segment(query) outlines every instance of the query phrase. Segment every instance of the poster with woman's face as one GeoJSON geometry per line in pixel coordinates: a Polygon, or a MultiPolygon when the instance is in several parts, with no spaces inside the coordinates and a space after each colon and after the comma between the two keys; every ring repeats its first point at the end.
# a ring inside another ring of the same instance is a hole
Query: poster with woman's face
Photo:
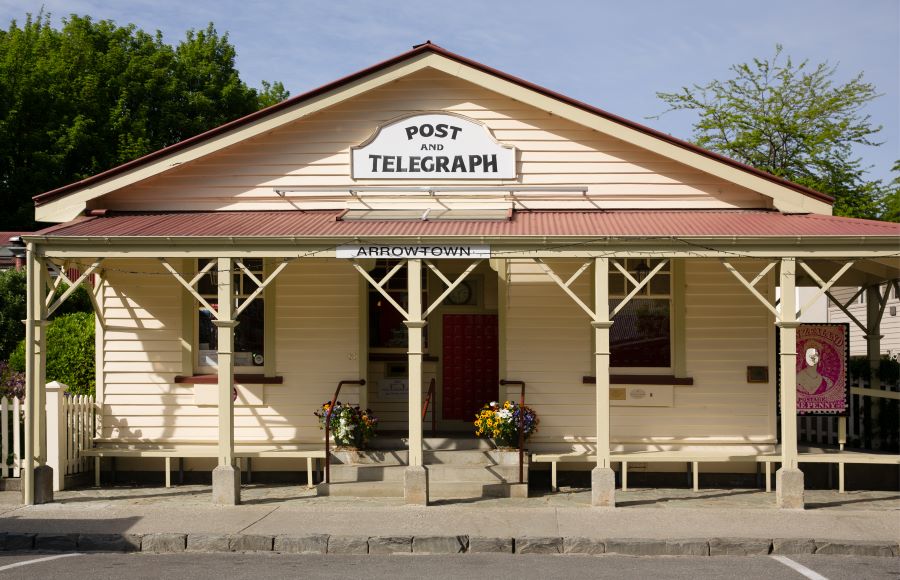
{"type": "Polygon", "coordinates": [[[844,415],[847,410],[847,385],[848,329],[845,324],[804,324],[797,329],[797,353],[796,362],[797,384],[797,414],[829,414],[844,415]]]}

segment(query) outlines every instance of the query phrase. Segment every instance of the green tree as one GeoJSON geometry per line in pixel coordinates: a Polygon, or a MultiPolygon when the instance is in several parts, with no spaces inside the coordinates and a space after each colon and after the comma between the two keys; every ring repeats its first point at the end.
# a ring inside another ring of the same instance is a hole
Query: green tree
{"type": "Polygon", "coordinates": [[[879,96],[872,84],[864,82],[862,72],[844,84],[835,83],[837,67],[826,62],[813,66],[806,61],[795,64],[790,57],[783,57],[780,44],[773,58],[738,64],[731,67],[733,78],[685,87],[674,93],[660,92],[656,95],[670,107],[663,114],[673,111],[691,111],[700,116],[694,124],[693,140],[699,145],[770,173],[835,196],[834,214],[856,217],[873,218],[878,216],[884,191],[881,181],[867,181],[861,161],[853,152],[854,146],[875,146],[880,144],[872,139],[882,126],[873,126],[869,115],[864,113],[864,106],[879,96]]]}
{"type": "Polygon", "coordinates": [[[884,206],[881,219],[893,222],[900,222],[900,160],[896,160],[891,170],[897,174],[886,189],[886,194],[884,198],[884,206]]]}
{"type": "Polygon", "coordinates": [[[92,175],[250,113],[288,96],[281,83],[265,83],[260,91],[249,87],[240,79],[235,64],[235,50],[225,35],[220,36],[211,23],[204,31],[189,31],[176,48],[164,43],[160,32],[150,35],[132,25],[122,27],[109,20],[94,21],[88,16],[70,15],[59,30],[52,28],[48,15],[40,14],[34,19],[29,14],[21,27],[13,20],[6,31],[0,29],[0,199],[6,209],[0,216],[0,230],[34,227],[32,196],[92,175]]]}
{"type": "MultiPolygon", "coordinates": [[[[47,327],[46,381],[59,381],[71,388],[68,391],[77,394],[94,394],[96,381],[95,374],[95,322],[93,313],[77,312],[58,316],[47,327]]],[[[13,371],[25,371],[25,343],[22,339],[10,356],[9,365],[13,371]]]]}
{"type": "MultiPolygon", "coordinates": [[[[25,336],[25,326],[22,322],[27,317],[26,302],[27,292],[25,271],[10,270],[0,271],[0,361],[5,361],[16,346],[25,336]]],[[[83,287],[79,287],[53,314],[53,318],[76,312],[93,312],[93,307],[87,292],[83,287]]],[[[65,285],[58,289],[54,295],[54,300],[60,296],[69,286],[65,285]]]]}

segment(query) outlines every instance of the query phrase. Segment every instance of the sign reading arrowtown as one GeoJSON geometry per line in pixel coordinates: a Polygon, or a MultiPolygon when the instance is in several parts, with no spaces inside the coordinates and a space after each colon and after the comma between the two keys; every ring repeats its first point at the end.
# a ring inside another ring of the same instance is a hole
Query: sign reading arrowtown
{"type": "Polygon", "coordinates": [[[516,177],[515,148],[497,143],[484,125],[462,116],[444,113],[430,113],[401,118],[381,127],[368,142],[352,149],[352,175],[354,179],[375,178],[398,179],[467,179],[477,178],[510,179],[516,177]]]}
{"type": "Polygon", "coordinates": [[[406,259],[414,258],[429,259],[441,258],[446,259],[469,259],[490,258],[490,247],[486,245],[381,245],[369,244],[367,245],[341,245],[336,248],[336,257],[345,259],[362,258],[383,258],[406,259]]]}

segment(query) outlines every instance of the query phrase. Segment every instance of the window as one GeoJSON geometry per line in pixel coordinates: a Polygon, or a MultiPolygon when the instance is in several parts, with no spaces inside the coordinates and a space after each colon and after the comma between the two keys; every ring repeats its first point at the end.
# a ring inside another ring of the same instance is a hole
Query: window
{"type": "MultiPolygon", "coordinates": [[[[239,324],[235,327],[234,348],[234,367],[261,367],[265,360],[265,301],[262,293],[237,318],[239,324]]],[[[217,328],[212,322],[216,319],[202,304],[198,304],[198,367],[205,370],[217,368],[217,328]]],[[[234,294],[234,309],[242,304],[257,287],[253,280],[236,266],[233,274],[234,294]]],[[[214,309],[218,309],[217,276],[214,268],[198,282],[198,292],[214,309]]],[[[243,263],[258,279],[263,280],[263,259],[243,259],[243,263]]],[[[198,271],[210,261],[201,259],[198,264],[198,271]]]]}
{"type": "MultiPolygon", "coordinates": [[[[671,338],[671,263],[667,263],[649,282],[614,318],[610,331],[611,359],[609,364],[613,367],[634,367],[667,368],[672,366],[671,338]]],[[[610,308],[615,308],[634,287],[617,269],[610,268],[609,280],[610,308]]],[[[661,260],[628,259],[620,262],[635,279],[641,281],[661,260]]]]}
{"type": "MultiPolygon", "coordinates": [[[[386,300],[383,295],[370,285],[368,285],[369,329],[369,347],[374,348],[391,348],[404,349],[408,347],[408,330],[404,323],[404,318],[396,308],[386,300]]],[[[404,309],[408,309],[407,268],[404,266],[390,278],[383,288],[404,309]]],[[[398,262],[394,260],[377,260],[375,267],[370,273],[371,277],[376,281],[382,280],[398,262]]],[[[422,299],[423,309],[427,304],[427,270],[422,268],[422,299]]],[[[427,332],[424,332],[424,345],[427,349],[427,332]]]]}

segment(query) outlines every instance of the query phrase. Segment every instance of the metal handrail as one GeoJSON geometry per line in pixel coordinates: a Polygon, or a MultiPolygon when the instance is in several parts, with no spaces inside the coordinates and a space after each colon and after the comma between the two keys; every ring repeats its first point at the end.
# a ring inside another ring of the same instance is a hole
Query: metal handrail
{"type": "Polygon", "coordinates": [[[339,382],[325,417],[325,484],[330,483],[330,419],[341,389],[344,384],[353,384],[363,386],[366,384],[365,378],[355,380],[343,380],[339,382]]]}
{"type": "Polygon", "coordinates": [[[524,483],[524,425],[525,403],[525,382],[520,380],[512,380],[500,379],[500,386],[513,385],[517,385],[521,386],[520,396],[519,411],[518,440],[519,464],[519,484],[524,483]]]}
{"type": "MultiPolygon", "coordinates": [[[[436,382],[435,378],[432,378],[429,385],[422,411],[422,422],[426,418],[428,409],[435,395],[435,388],[436,382]]],[[[435,433],[436,429],[436,417],[433,409],[432,411],[431,430],[432,437],[435,433]]]]}

